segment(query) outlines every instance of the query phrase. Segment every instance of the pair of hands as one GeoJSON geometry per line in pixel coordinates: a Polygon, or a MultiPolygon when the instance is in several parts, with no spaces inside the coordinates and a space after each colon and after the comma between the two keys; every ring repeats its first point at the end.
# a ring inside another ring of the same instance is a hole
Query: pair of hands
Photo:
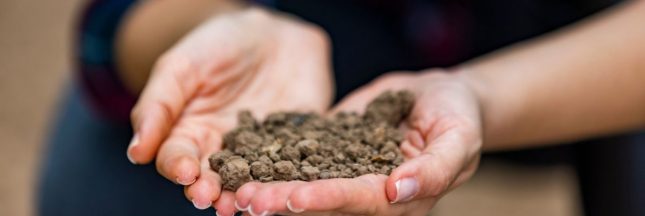
{"type": "Polygon", "coordinates": [[[232,215],[236,210],[243,210],[253,215],[283,214],[288,215],[421,215],[426,213],[443,194],[468,179],[477,167],[482,136],[478,99],[459,75],[436,70],[417,74],[390,73],[351,94],[331,111],[362,111],[369,101],[385,90],[408,89],[417,97],[411,116],[402,127],[407,139],[400,147],[408,160],[389,175],[366,175],[351,179],[332,179],[304,182],[247,183],[235,193],[221,190],[220,177],[209,168],[208,158],[211,154],[222,149],[222,135],[235,126],[237,110],[250,109],[257,116],[280,110],[313,111],[323,113],[329,111],[332,99],[333,79],[330,71],[329,42],[322,30],[285,15],[252,8],[211,18],[194,30],[160,58],[132,114],[132,120],[135,134],[128,150],[128,157],[133,163],[144,164],[156,159],[156,165],[160,174],[174,182],[185,186],[185,195],[197,208],[205,209],[213,205],[219,215],[232,215]]]}

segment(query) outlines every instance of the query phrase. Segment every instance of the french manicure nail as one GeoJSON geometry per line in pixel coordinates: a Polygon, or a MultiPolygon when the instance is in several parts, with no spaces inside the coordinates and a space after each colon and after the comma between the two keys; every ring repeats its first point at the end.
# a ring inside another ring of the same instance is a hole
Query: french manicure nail
{"type": "Polygon", "coordinates": [[[294,208],[292,205],[290,200],[287,200],[286,204],[288,209],[292,212],[295,213],[299,213],[304,212],[304,209],[298,208],[294,208]]]}
{"type": "Polygon", "coordinates": [[[397,193],[396,198],[392,203],[394,203],[406,201],[411,199],[417,194],[419,190],[419,186],[418,182],[415,178],[411,177],[413,178],[404,178],[399,180],[395,182],[395,185],[397,193]]]}
{"type": "Polygon", "coordinates": [[[139,139],[138,134],[135,134],[132,138],[129,144],[128,149],[126,153],[128,160],[133,164],[137,164],[136,161],[134,161],[130,154],[130,149],[131,149],[136,146],[139,145],[139,139]]]}
{"type": "Polygon", "coordinates": [[[248,212],[253,216],[267,216],[271,214],[271,212],[267,211],[269,210],[266,210],[258,214],[257,214],[252,210],[252,206],[250,204],[248,207],[248,212]]]}
{"type": "Polygon", "coordinates": [[[237,210],[241,211],[245,211],[249,208],[248,207],[244,208],[240,207],[238,203],[236,202],[238,201],[234,201],[234,205],[237,210]]]}
{"type": "Polygon", "coordinates": [[[247,209],[250,215],[251,214],[252,216],[256,216],[253,211],[252,208],[251,204],[249,204],[247,208],[247,209]]]}
{"type": "Polygon", "coordinates": [[[211,207],[211,203],[210,202],[206,204],[204,203],[199,203],[194,200],[191,200],[195,208],[202,210],[204,210],[210,207],[211,207]]]}

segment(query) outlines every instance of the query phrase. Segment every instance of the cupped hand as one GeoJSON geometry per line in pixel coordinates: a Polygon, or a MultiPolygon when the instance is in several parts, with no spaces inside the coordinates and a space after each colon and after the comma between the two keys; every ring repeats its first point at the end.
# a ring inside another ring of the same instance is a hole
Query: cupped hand
{"type": "Polygon", "coordinates": [[[457,75],[438,70],[431,70],[419,74],[403,73],[390,73],[351,94],[336,107],[334,111],[362,111],[370,101],[383,91],[407,89],[415,93],[416,101],[411,114],[401,128],[406,132],[406,140],[399,146],[406,157],[406,161],[392,172],[390,176],[370,174],[351,179],[331,179],[306,182],[246,183],[236,193],[236,204],[239,209],[248,211],[253,215],[267,215],[275,213],[289,215],[425,215],[445,193],[461,184],[474,174],[479,161],[482,138],[481,120],[478,99],[469,86],[457,75]]]}
{"type": "Polygon", "coordinates": [[[322,30],[293,18],[256,8],[249,8],[211,18],[192,31],[159,59],[145,88],[132,113],[132,119],[135,135],[128,150],[128,158],[135,164],[146,164],[155,159],[159,173],[173,182],[186,186],[185,191],[187,197],[199,208],[208,208],[214,201],[220,215],[230,215],[234,212],[233,203],[233,193],[221,193],[219,176],[209,169],[208,156],[222,148],[222,135],[234,127],[238,110],[249,109],[258,117],[277,110],[293,110],[323,112],[329,108],[333,91],[330,69],[328,39],[322,30]]]}

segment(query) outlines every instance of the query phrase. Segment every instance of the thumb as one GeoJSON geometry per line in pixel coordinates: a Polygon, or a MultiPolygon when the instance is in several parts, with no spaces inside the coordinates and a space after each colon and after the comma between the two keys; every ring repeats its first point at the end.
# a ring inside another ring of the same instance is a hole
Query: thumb
{"type": "Polygon", "coordinates": [[[478,160],[477,153],[470,157],[469,152],[460,141],[461,138],[454,133],[447,133],[438,138],[435,142],[429,144],[427,148],[418,156],[404,163],[392,171],[386,182],[386,194],[391,203],[407,202],[407,201],[431,197],[439,197],[452,188],[456,180],[464,181],[473,174],[478,160]],[[474,163],[474,166],[469,166],[474,163]]]}
{"type": "Polygon", "coordinates": [[[135,134],[132,139],[128,148],[127,153],[128,159],[135,164],[146,164],[153,160],[159,147],[163,140],[167,137],[172,126],[184,108],[188,100],[196,92],[197,86],[197,76],[188,60],[177,58],[163,58],[157,64],[148,83],[134,108],[132,112],[131,119],[135,134]]]}
{"type": "Polygon", "coordinates": [[[392,173],[386,182],[386,190],[387,196],[391,203],[407,202],[416,198],[434,197],[438,197],[448,188],[454,177],[446,171],[441,169],[437,163],[437,161],[432,154],[423,154],[403,164],[392,172],[392,173]]]}

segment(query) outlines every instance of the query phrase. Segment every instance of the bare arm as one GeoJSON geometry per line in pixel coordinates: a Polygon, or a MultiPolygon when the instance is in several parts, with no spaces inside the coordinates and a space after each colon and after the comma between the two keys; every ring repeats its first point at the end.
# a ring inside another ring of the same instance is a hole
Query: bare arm
{"type": "Polygon", "coordinates": [[[116,43],[116,57],[120,75],[127,87],[134,93],[138,93],[143,89],[153,65],[161,55],[178,41],[182,37],[203,21],[214,15],[242,9],[242,2],[225,0],[194,0],[190,1],[176,0],[164,0],[162,1],[143,1],[130,10],[117,36],[116,43]]]}
{"type": "Polygon", "coordinates": [[[552,143],[620,132],[639,128],[645,125],[645,27],[643,23],[645,19],[645,0],[625,3],[575,25],[542,38],[513,46],[464,65],[462,74],[468,79],[481,99],[484,118],[485,149],[504,149],[525,147],[545,143],[552,143]]]}
{"type": "MultiPolygon", "coordinates": [[[[266,210],[256,206],[285,206],[302,214],[326,212],[349,215],[421,215],[426,213],[443,195],[464,182],[474,174],[479,161],[481,149],[494,150],[520,148],[584,138],[635,129],[645,125],[645,5],[645,1],[624,4],[581,23],[550,35],[505,49],[463,65],[458,73],[444,73],[440,68],[421,73],[390,73],[355,91],[340,102],[336,110],[354,110],[365,107],[368,101],[385,90],[406,89],[414,92],[416,99],[407,123],[408,129],[406,139],[399,148],[409,159],[393,170],[389,176],[367,175],[352,179],[326,179],[304,184],[290,183],[241,188],[236,193],[237,203],[247,203],[260,212],[266,210]],[[326,194],[323,198],[311,199],[319,194],[326,194]]],[[[281,209],[274,208],[266,211],[277,212],[281,209]]]]}

